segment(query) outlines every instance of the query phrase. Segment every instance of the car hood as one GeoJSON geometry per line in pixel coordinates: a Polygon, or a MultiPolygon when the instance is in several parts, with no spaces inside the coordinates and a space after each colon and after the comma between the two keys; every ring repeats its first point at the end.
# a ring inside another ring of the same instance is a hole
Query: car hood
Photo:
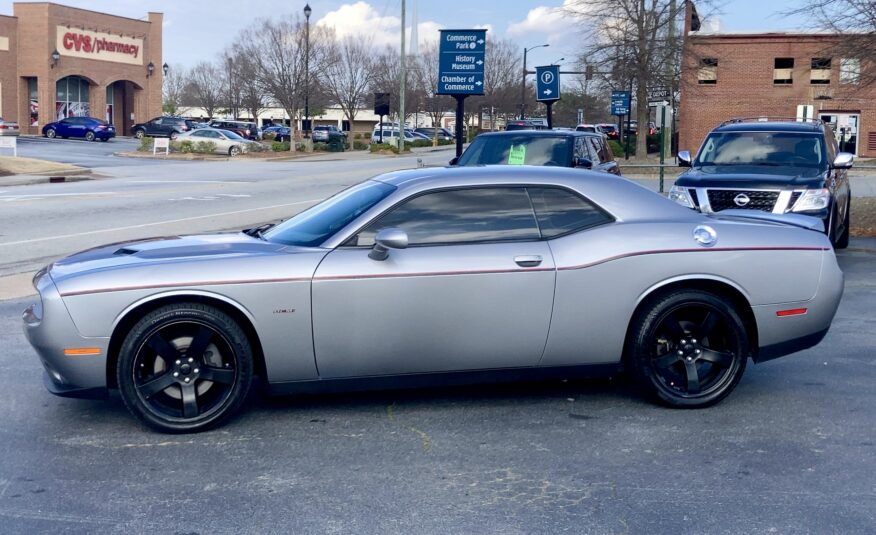
{"type": "Polygon", "coordinates": [[[786,166],[776,167],[750,166],[708,166],[694,168],[680,175],[676,180],[675,185],[689,187],[712,187],[745,189],[750,188],[788,189],[821,188],[824,182],[824,170],[786,166]]]}
{"type": "Polygon", "coordinates": [[[114,243],[79,252],[57,261],[52,264],[49,271],[54,281],[59,284],[67,279],[88,274],[102,273],[123,269],[137,268],[168,264],[197,263],[207,260],[216,261],[227,261],[268,256],[282,255],[314,249],[297,248],[269,242],[239,232],[223,234],[160,237],[137,241],[114,243]]]}

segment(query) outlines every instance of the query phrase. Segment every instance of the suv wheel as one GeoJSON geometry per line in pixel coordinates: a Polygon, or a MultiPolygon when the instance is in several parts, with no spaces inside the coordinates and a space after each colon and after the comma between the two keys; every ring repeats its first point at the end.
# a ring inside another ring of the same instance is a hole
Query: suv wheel
{"type": "Polygon", "coordinates": [[[179,134],[176,131],[172,131],[169,136],[171,140],[176,140],[179,134]]]}
{"type": "Polygon", "coordinates": [[[834,245],[835,249],[843,249],[848,247],[850,234],[850,197],[847,201],[845,215],[843,221],[843,228],[842,233],[838,236],[834,245]]]}

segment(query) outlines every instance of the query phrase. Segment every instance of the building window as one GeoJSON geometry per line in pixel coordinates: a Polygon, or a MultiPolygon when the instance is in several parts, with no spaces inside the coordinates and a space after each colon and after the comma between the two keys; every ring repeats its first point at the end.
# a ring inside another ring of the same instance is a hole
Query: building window
{"type": "Polygon", "coordinates": [[[39,116],[39,107],[38,86],[37,77],[28,77],[27,80],[29,100],[30,116],[30,126],[38,126],[39,116]]]}
{"type": "Polygon", "coordinates": [[[718,60],[714,58],[704,58],[700,60],[700,64],[698,72],[698,84],[713,85],[717,83],[717,74],[718,60]]]}
{"type": "Polygon", "coordinates": [[[774,63],[774,71],[773,82],[777,85],[787,85],[793,83],[793,78],[794,58],[775,58],[774,63]]]}
{"type": "Polygon", "coordinates": [[[114,86],[115,85],[111,84],[106,87],[106,121],[111,124],[113,123],[114,92],[114,86]]]}
{"type": "Polygon", "coordinates": [[[855,58],[845,58],[840,61],[839,83],[842,84],[848,84],[857,85],[860,80],[860,60],[855,58]]]}
{"type": "Polygon", "coordinates": [[[67,117],[82,116],[90,116],[89,92],[90,86],[88,81],[78,76],[68,76],[57,81],[56,86],[56,120],[60,120],[67,117]]]}
{"type": "Polygon", "coordinates": [[[811,68],[810,83],[813,85],[823,85],[830,84],[831,66],[831,58],[812,58],[811,63],[811,68]]]}

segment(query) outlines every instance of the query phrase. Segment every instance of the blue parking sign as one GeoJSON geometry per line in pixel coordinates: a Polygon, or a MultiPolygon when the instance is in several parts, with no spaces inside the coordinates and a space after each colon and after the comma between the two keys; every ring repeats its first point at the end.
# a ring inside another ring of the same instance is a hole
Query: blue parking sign
{"type": "Polygon", "coordinates": [[[536,67],[536,79],[537,101],[555,101],[560,99],[560,74],[558,65],[551,65],[549,66],[542,66],[536,67]]]}
{"type": "Polygon", "coordinates": [[[627,115],[630,109],[631,95],[629,91],[612,91],[610,99],[611,105],[611,115],[627,115]]]}

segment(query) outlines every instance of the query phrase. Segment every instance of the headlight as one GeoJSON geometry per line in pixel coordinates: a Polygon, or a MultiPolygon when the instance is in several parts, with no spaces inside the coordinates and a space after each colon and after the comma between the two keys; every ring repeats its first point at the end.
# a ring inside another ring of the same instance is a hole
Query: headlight
{"type": "Polygon", "coordinates": [[[683,206],[690,208],[696,208],[686,188],[673,185],[669,191],[668,198],[683,206]]]}
{"type": "Polygon", "coordinates": [[[792,208],[792,212],[815,211],[819,211],[828,208],[830,204],[831,195],[829,189],[823,188],[821,189],[815,189],[805,190],[798,200],[797,200],[792,208]]]}

